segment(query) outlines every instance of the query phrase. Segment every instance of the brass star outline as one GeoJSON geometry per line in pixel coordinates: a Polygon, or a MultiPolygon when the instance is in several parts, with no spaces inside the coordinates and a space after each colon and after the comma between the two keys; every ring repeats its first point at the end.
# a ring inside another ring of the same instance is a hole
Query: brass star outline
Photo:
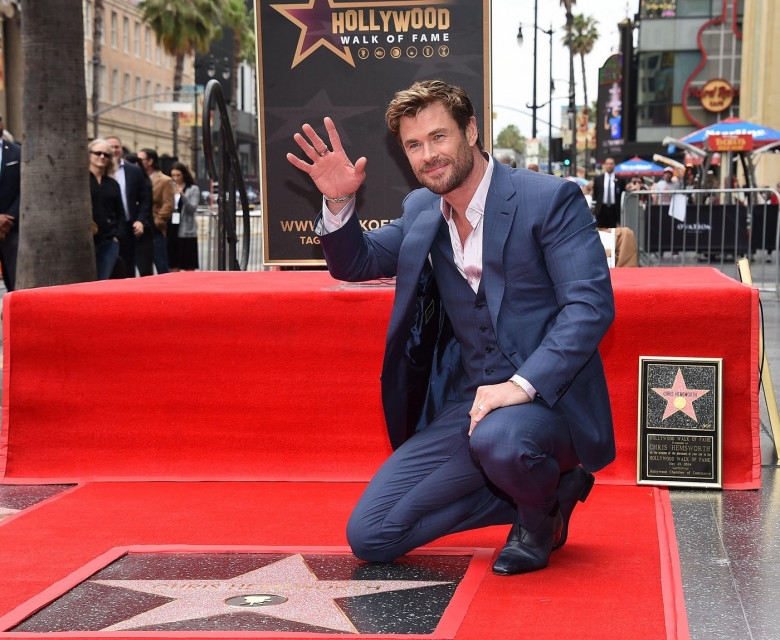
{"type": "MultiPolygon", "coordinates": [[[[295,67],[320,47],[324,46],[353,67],[355,66],[351,51],[348,46],[344,45],[340,48],[334,45],[333,41],[325,37],[311,25],[298,18],[295,12],[304,11],[309,11],[313,13],[312,17],[316,18],[318,13],[326,13],[323,9],[326,0],[308,0],[310,2],[299,4],[276,4],[270,6],[301,29],[291,69],[295,67]],[[306,43],[310,30],[314,32],[315,36],[319,35],[315,42],[307,47],[306,43]]],[[[331,13],[336,6],[332,0],[326,1],[331,13]]],[[[322,34],[328,34],[332,37],[337,37],[330,31],[322,28],[322,34]]],[[[343,9],[343,4],[338,6],[343,9]]]]}

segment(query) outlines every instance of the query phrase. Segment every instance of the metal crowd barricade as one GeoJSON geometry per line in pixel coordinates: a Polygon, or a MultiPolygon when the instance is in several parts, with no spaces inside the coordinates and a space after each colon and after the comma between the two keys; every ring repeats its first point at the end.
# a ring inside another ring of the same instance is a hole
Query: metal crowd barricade
{"type": "MultiPolygon", "coordinates": [[[[197,212],[198,234],[198,248],[200,269],[205,271],[214,270],[219,270],[218,241],[218,210],[206,206],[200,206],[197,212]]],[[[262,244],[261,240],[263,229],[261,212],[250,208],[249,215],[249,250],[248,259],[245,269],[247,271],[258,271],[267,269],[263,266],[262,244]]],[[[239,255],[243,255],[245,229],[242,218],[244,212],[236,211],[236,223],[237,237],[236,251],[239,255]]]]}
{"type": "Polygon", "coordinates": [[[780,297],[780,227],[778,223],[778,205],[769,202],[780,200],[780,194],[776,189],[758,188],[737,189],[684,189],[659,192],[651,191],[626,192],[622,207],[621,224],[632,229],[637,239],[640,266],[679,266],[704,265],[714,266],[732,277],[739,278],[736,262],[740,258],[751,259],[754,285],[763,291],[773,292],[780,297]]]}

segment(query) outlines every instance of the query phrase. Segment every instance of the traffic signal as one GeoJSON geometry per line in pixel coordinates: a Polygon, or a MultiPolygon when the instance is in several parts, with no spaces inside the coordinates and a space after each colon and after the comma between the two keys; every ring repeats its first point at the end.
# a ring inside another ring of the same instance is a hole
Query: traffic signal
{"type": "Polygon", "coordinates": [[[563,158],[563,142],[562,138],[558,137],[556,138],[551,138],[550,143],[549,155],[550,162],[560,162],[563,158]]]}
{"type": "Polygon", "coordinates": [[[569,157],[567,157],[563,160],[563,164],[568,167],[571,163],[571,161],[569,157]]]}

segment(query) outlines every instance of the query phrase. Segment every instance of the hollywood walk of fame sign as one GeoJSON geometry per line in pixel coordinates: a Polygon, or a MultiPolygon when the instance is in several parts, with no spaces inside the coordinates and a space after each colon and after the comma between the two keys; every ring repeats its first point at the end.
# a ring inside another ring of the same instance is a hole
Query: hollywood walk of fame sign
{"type": "Polygon", "coordinates": [[[138,547],[113,549],[0,620],[0,631],[43,633],[61,632],[250,631],[275,637],[280,633],[296,637],[321,637],[368,634],[421,638],[433,633],[452,638],[488,566],[492,549],[441,549],[416,551],[391,564],[369,564],[338,548],[303,549],[298,552],[273,548],[216,551],[208,547],[184,551],[174,547],[138,547]]]}
{"type": "Polygon", "coordinates": [[[312,224],[323,200],[309,176],[292,166],[285,158],[290,152],[311,163],[292,138],[305,122],[313,126],[325,143],[329,143],[322,118],[332,117],[348,157],[353,163],[363,156],[367,158],[366,179],[357,195],[358,212],[364,230],[376,229],[399,217],[404,196],[419,185],[399,145],[388,132],[384,120],[385,109],[395,93],[422,79],[440,79],[465,89],[474,106],[483,144],[489,149],[492,143],[490,93],[489,0],[256,0],[258,63],[258,92],[264,264],[278,265],[324,265],[324,257],[312,224]]]}
{"type": "Polygon", "coordinates": [[[722,380],[722,359],[713,358],[641,357],[639,369],[639,407],[637,480],[639,484],[654,484],[708,488],[722,488],[722,426],[721,422],[722,380]]]}

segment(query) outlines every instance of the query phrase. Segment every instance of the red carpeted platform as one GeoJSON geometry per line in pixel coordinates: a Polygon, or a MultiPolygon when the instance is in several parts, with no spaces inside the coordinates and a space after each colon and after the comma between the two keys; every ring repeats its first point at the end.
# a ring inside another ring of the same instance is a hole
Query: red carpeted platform
{"type": "MultiPolygon", "coordinates": [[[[266,272],[262,273],[191,273],[16,292],[4,296],[4,363],[0,481],[6,484],[80,483],[74,488],[0,522],[0,619],[6,620],[32,599],[115,548],[143,545],[344,547],[346,519],[365,483],[390,452],[380,409],[379,373],[393,288],[382,284],[344,285],[322,272],[266,272]]],[[[612,270],[618,317],[601,346],[611,392],[619,459],[597,475],[600,485],[577,511],[570,540],[544,572],[507,579],[485,575],[454,638],[484,639],[486,630],[499,630],[493,637],[579,638],[614,637],[686,639],[687,627],[667,491],[635,486],[639,356],[723,358],[723,477],[726,488],[758,488],[760,480],[758,429],[758,293],[708,268],[612,270]]],[[[491,528],[447,537],[433,546],[499,549],[503,544],[506,528],[491,528]]]]}
{"type": "MultiPolygon", "coordinates": [[[[203,272],[14,292],[4,298],[4,352],[3,429],[0,447],[0,475],[4,482],[31,483],[134,479],[279,480],[367,480],[390,452],[381,415],[379,381],[385,331],[394,290],[382,285],[343,285],[322,272],[212,273],[203,272]]],[[[613,269],[617,317],[601,346],[610,387],[619,459],[599,475],[600,482],[635,484],[639,355],[723,358],[723,476],[725,488],[758,488],[760,481],[758,406],[758,292],[709,268],[613,269]]]]}

